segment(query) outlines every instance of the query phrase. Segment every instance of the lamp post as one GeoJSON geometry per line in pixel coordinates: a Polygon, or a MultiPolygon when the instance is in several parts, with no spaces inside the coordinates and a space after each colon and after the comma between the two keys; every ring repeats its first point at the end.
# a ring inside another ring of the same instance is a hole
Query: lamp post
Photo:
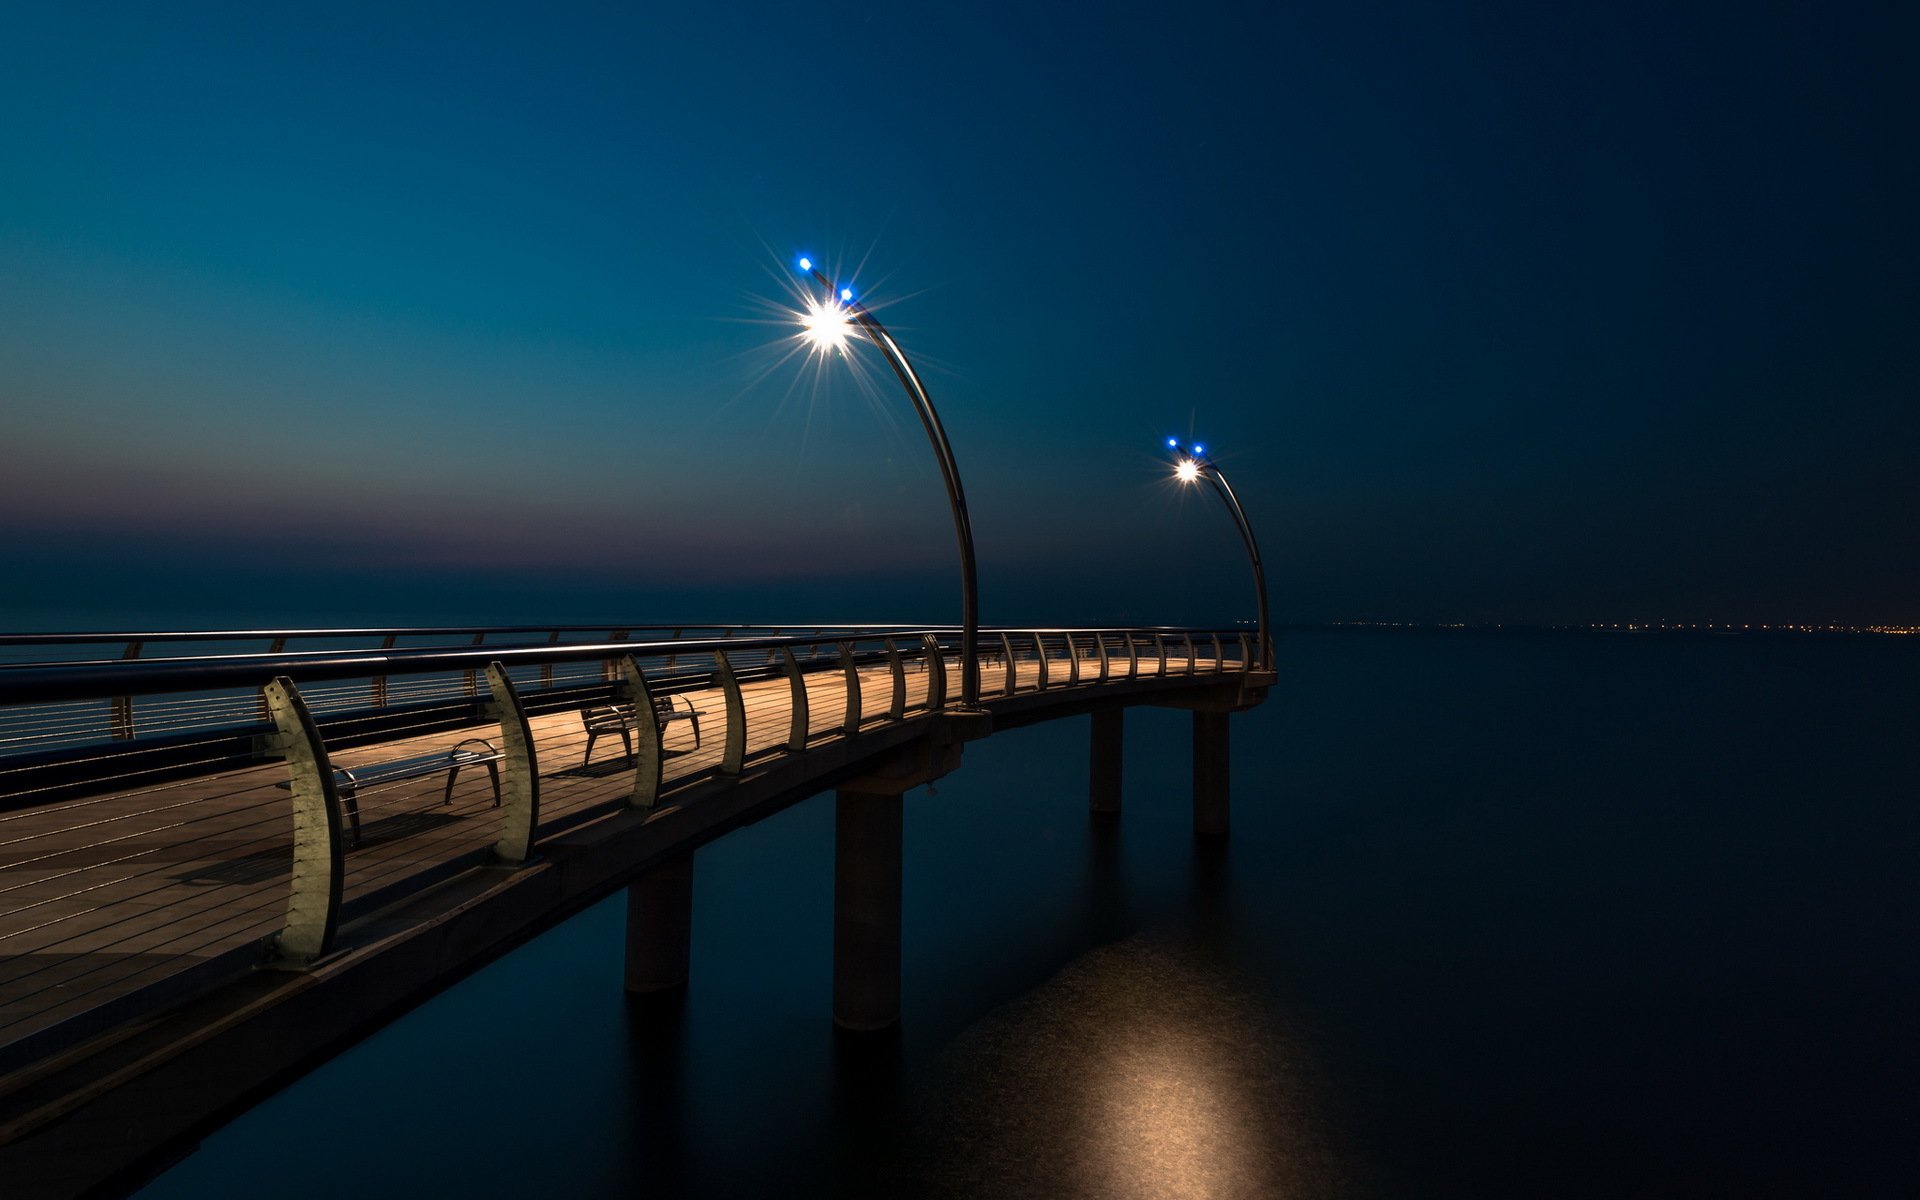
{"type": "Polygon", "coordinates": [[[945,484],[960,554],[962,579],[961,706],[969,709],[978,707],[979,690],[977,573],[970,519],[956,461],[941,422],[923,384],[892,335],[866,307],[854,299],[851,288],[837,287],[809,258],[798,259],[799,268],[827,290],[824,301],[807,300],[807,311],[800,315],[804,338],[824,353],[837,349],[845,351],[846,342],[855,328],[880,351],[904,388],[931,442],[945,484]]]}
{"type": "Polygon", "coordinates": [[[1175,476],[1181,483],[1190,485],[1205,479],[1211,484],[1233,517],[1248,554],[1256,588],[1258,610],[1257,665],[1260,670],[1271,670],[1273,661],[1271,650],[1269,612],[1265,574],[1256,540],[1245,512],[1230,484],[1217,464],[1207,456],[1204,445],[1195,444],[1182,453],[1177,438],[1169,438],[1166,445],[1176,453],[1175,476]]]}

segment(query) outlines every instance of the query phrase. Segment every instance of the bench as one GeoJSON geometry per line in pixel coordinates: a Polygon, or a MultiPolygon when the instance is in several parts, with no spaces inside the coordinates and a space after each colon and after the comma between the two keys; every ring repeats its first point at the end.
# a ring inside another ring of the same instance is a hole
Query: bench
{"type": "MultiPolygon", "coordinates": [[[[637,718],[630,703],[617,703],[604,706],[588,707],[581,710],[587,738],[582,767],[588,766],[595,741],[601,736],[610,734],[618,736],[628,757],[633,755],[631,731],[637,724],[637,718]]],[[[694,737],[693,749],[698,749],[701,737],[698,718],[705,713],[692,707],[692,702],[685,697],[666,695],[653,698],[654,721],[663,737],[671,721],[684,720],[689,721],[694,737]],[[685,705],[684,709],[676,706],[676,701],[685,705]]]]}
{"type": "MultiPolygon", "coordinates": [[[[462,767],[483,765],[489,773],[496,808],[502,803],[498,764],[505,756],[492,742],[482,738],[469,738],[451,748],[409,757],[334,769],[332,773],[337,793],[350,825],[349,847],[357,847],[362,839],[357,794],[359,788],[405,781],[447,772],[442,804],[450,804],[452,792],[462,767]]],[[[282,781],[277,786],[290,790],[292,781],[282,781]]]]}

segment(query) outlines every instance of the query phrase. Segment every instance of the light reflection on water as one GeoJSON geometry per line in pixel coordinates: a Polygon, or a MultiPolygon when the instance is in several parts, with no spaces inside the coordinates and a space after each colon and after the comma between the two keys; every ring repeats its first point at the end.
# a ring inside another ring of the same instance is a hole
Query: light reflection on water
{"type": "Polygon", "coordinates": [[[1313,1101],[1313,1069],[1272,1013],[1175,930],[1155,930],[1085,953],[1044,985],[973,1027],[949,1049],[929,1086],[930,1112],[914,1135],[924,1149],[911,1174],[936,1195],[1190,1197],[1333,1195],[1349,1171],[1330,1151],[1313,1101]]]}

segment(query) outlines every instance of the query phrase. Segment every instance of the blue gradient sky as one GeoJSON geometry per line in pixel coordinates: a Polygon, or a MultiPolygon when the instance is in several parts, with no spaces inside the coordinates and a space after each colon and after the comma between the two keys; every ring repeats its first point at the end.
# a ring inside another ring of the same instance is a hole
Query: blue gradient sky
{"type": "Polygon", "coordinates": [[[0,537],[9,548],[0,625],[92,624],[148,612],[182,625],[237,619],[950,619],[952,535],[923,435],[895,393],[780,360],[787,329],[768,322],[802,250],[839,264],[927,370],[972,497],[990,620],[1208,620],[1243,614],[1245,569],[1224,514],[1164,486],[1154,450],[1167,434],[1202,433],[1219,452],[1260,528],[1282,619],[1918,621],[1919,172],[1911,6],[1581,5],[1278,5],[1244,18],[1123,4],[1092,20],[1021,6],[185,6],[13,5],[0,20],[0,537]]]}

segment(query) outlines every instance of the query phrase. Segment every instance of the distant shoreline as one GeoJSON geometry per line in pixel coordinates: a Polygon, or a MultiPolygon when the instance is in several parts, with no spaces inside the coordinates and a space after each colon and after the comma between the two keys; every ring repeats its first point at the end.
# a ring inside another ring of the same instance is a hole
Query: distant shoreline
{"type": "Polygon", "coordinates": [[[1807,625],[1651,623],[1540,624],[1524,623],[1422,623],[1375,621],[1338,621],[1334,622],[1279,624],[1279,632],[1398,632],[1465,633],[1590,634],[1648,634],[1672,636],[1789,636],[1796,637],[1871,636],[1901,636],[1920,635],[1920,626],[1888,625],[1855,626],[1845,625],[1807,625]]]}

